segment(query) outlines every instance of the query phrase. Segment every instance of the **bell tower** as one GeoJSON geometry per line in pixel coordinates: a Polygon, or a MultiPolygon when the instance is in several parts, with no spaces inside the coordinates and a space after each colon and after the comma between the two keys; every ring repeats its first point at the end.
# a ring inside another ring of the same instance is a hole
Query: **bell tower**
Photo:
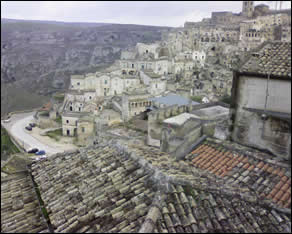
{"type": "Polygon", "coordinates": [[[254,9],[254,1],[243,1],[242,11],[242,15],[249,18],[252,17],[254,9]]]}

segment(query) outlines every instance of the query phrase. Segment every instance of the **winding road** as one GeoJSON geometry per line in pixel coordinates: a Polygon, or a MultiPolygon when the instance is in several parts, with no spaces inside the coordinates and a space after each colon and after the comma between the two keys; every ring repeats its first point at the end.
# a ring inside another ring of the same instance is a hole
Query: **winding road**
{"type": "Polygon", "coordinates": [[[27,113],[15,114],[11,116],[11,121],[8,123],[4,123],[4,121],[1,121],[3,127],[8,131],[10,135],[12,135],[14,139],[18,139],[17,140],[23,147],[26,150],[30,148],[37,148],[40,150],[45,150],[47,156],[48,155],[49,156],[56,153],[60,152],[64,152],[64,149],[60,149],[59,147],[53,145],[49,145],[42,142],[38,139],[31,135],[25,128],[30,123],[34,122],[34,120],[33,116],[35,112],[31,112],[27,113]]]}

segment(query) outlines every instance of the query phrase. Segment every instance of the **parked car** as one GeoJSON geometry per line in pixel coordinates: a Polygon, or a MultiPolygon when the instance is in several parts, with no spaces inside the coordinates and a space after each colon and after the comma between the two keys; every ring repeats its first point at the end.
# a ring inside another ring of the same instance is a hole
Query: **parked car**
{"type": "Polygon", "coordinates": [[[36,155],[45,155],[45,151],[43,150],[39,150],[39,151],[34,154],[36,155]]]}
{"type": "Polygon", "coordinates": [[[4,123],[8,123],[12,120],[9,118],[7,119],[6,120],[5,118],[4,123]]]}
{"type": "Polygon", "coordinates": [[[34,123],[30,123],[29,126],[33,128],[34,127],[37,125],[34,123]]]}
{"type": "Polygon", "coordinates": [[[32,127],[28,126],[26,126],[25,129],[29,131],[33,130],[32,129],[32,127]]]}
{"type": "Polygon", "coordinates": [[[32,148],[28,150],[27,153],[35,153],[39,151],[37,148],[32,148]]]}

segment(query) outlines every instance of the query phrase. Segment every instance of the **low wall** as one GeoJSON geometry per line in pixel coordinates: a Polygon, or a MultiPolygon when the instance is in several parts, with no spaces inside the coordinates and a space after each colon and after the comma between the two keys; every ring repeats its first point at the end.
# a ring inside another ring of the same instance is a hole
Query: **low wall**
{"type": "Polygon", "coordinates": [[[7,119],[8,116],[11,116],[15,114],[26,113],[37,111],[39,108],[36,108],[28,110],[16,111],[7,113],[6,115],[2,117],[1,115],[1,119],[7,119]]]}
{"type": "Polygon", "coordinates": [[[1,128],[2,126],[5,130],[6,129],[6,131],[14,145],[22,152],[26,152],[25,150],[25,146],[29,147],[27,146],[29,145],[27,145],[22,141],[13,137],[6,128],[1,124],[1,128]]]}

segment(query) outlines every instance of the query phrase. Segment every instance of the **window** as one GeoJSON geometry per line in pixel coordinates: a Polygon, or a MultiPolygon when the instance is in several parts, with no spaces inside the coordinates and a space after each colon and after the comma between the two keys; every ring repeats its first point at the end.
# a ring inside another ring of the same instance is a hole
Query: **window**
{"type": "Polygon", "coordinates": [[[107,84],[107,80],[105,80],[105,84],[107,84]]]}
{"type": "Polygon", "coordinates": [[[92,99],[91,95],[90,97],[89,95],[89,99],[92,99]]]}
{"type": "Polygon", "coordinates": [[[66,123],[69,123],[69,120],[66,120],[66,123]]]}
{"type": "Polygon", "coordinates": [[[134,64],[132,64],[132,68],[134,68],[134,64]]]}
{"type": "Polygon", "coordinates": [[[80,113],[81,109],[79,106],[79,111],[80,113]]]}
{"type": "Polygon", "coordinates": [[[82,127],[82,131],[84,134],[85,130],[85,127],[82,127]]]}
{"type": "Polygon", "coordinates": [[[80,84],[80,82],[77,82],[78,87],[80,84]]]}

